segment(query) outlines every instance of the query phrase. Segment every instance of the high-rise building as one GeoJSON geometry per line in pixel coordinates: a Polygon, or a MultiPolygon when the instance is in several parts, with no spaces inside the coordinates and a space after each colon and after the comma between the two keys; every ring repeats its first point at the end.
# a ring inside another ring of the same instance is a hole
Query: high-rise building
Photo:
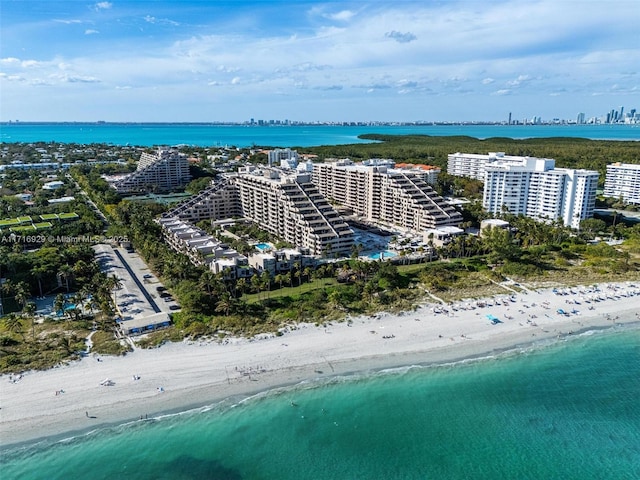
{"type": "Polygon", "coordinates": [[[462,216],[455,208],[438,195],[424,179],[425,172],[392,168],[396,164],[390,160],[375,159],[356,164],[347,159],[313,164],[313,181],[318,186],[320,193],[329,199],[349,208],[358,216],[368,221],[385,223],[417,231],[449,225],[456,226],[462,222],[462,216]]]}
{"type": "Polygon", "coordinates": [[[488,154],[471,154],[458,152],[458,153],[448,155],[447,172],[449,175],[473,178],[479,180],[484,181],[485,171],[485,167],[497,162],[519,165],[528,157],[505,155],[505,152],[491,152],[488,154]]]}
{"type": "Polygon", "coordinates": [[[582,112],[578,114],[577,119],[577,124],[584,124],[585,122],[585,113],[582,113],[582,112]]]}
{"type": "Polygon", "coordinates": [[[578,229],[582,220],[592,217],[595,204],[596,189],[599,175],[596,171],[554,168],[555,160],[525,157],[519,165],[512,162],[497,161],[485,166],[485,182],[483,196],[483,208],[494,214],[506,211],[515,215],[522,215],[536,219],[548,221],[561,220],[565,225],[578,229]]]}
{"type": "Polygon", "coordinates": [[[115,181],[112,186],[120,193],[163,192],[174,190],[185,186],[191,179],[187,157],[176,149],[159,148],[155,154],[142,153],[136,171],[115,181]]]}
{"type": "Polygon", "coordinates": [[[311,173],[289,172],[274,168],[260,168],[249,166],[237,173],[228,175],[197,195],[168,211],[163,217],[175,217],[193,222],[205,219],[219,220],[234,217],[243,217],[257,224],[263,229],[298,247],[305,249],[315,255],[328,254],[349,254],[353,245],[353,232],[348,225],[323,196],[312,181],[311,173]]]}
{"type": "Polygon", "coordinates": [[[625,164],[620,162],[607,165],[607,170],[604,189],[604,196],[606,197],[622,199],[625,203],[640,204],[640,164],[625,164]]]}

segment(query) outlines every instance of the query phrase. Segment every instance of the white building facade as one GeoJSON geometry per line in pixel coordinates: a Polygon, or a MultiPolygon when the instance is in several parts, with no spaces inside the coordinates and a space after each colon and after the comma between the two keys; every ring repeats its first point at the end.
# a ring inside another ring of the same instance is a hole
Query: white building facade
{"type": "Polygon", "coordinates": [[[635,204],[640,204],[640,164],[634,164],[615,163],[607,165],[604,192],[605,197],[621,199],[626,203],[635,204]]]}
{"type": "Polygon", "coordinates": [[[484,165],[484,178],[483,207],[488,211],[495,214],[506,212],[516,215],[522,215],[539,220],[552,221],[560,219],[564,225],[578,229],[582,220],[592,217],[595,204],[596,191],[599,175],[596,171],[554,168],[555,160],[524,157],[519,164],[512,161],[505,162],[493,161],[484,165]]]}

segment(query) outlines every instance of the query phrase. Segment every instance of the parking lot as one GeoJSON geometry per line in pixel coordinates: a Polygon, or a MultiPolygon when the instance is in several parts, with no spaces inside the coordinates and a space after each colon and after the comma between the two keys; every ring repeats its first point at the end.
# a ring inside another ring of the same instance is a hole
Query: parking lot
{"type": "Polygon", "coordinates": [[[160,313],[169,313],[179,308],[173,299],[165,301],[166,297],[162,297],[157,288],[163,289],[164,287],[156,277],[150,272],[148,267],[136,252],[129,253],[120,248],[115,248],[107,244],[98,244],[93,247],[96,254],[96,259],[105,273],[110,276],[114,274],[121,279],[122,287],[115,292],[117,309],[122,320],[125,321],[147,317],[160,313]]]}

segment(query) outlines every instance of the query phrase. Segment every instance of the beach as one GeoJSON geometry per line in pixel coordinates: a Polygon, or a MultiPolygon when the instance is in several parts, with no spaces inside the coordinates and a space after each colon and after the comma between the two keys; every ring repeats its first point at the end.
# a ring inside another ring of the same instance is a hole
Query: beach
{"type": "Polygon", "coordinates": [[[350,318],[321,325],[301,324],[287,329],[282,336],[266,335],[251,339],[229,338],[222,341],[197,341],[167,344],[159,348],[148,350],[137,349],[123,357],[89,356],[77,361],[50,370],[0,376],[0,447],[50,437],[62,438],[110,425],[148,419],[165,413],[183,411],[228,399],[239,401],[256,393],[321,377],[331,377],[417,364],[440,364],[494,355],[507,350],[518,349],[591,330],[638,322],[637,307],[640,290],[630,282],[586,287],[514,291],[491,299],[471,300],[442,305],[433,301],[410,312],[350,318]]]}

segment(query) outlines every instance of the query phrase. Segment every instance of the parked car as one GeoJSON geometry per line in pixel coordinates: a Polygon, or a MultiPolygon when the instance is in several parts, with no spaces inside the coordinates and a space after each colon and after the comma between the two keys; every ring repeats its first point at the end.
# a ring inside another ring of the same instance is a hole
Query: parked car
{"type": "Polygon", "coordinates": [[[179,310],[181,307],[179,305],[175,304],[174,305],[170,305],[169,308],[171,310],[179,310]]]}
{"type": "Polygon", "coordinates": [[[149,279],[153,277],[153,275],[149,274],[144,274],[143,277],[145,279],[149,279]]]}
{"type": "Polygon", "coordinates": [[[164,297],[164,301],[166,302],[170,302],[174,300],[173,299],[171,296],[167,296],[169,297],[164,297]]]}

